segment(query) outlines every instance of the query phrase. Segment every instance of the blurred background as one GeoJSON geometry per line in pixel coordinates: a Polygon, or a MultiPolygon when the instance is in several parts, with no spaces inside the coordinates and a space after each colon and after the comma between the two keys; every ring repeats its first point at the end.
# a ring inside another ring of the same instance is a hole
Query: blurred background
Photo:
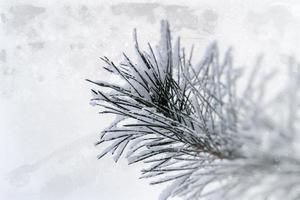
{"type": "Polygon", "coordinates": [[[174,0],[159,1],[107,0],[64,0],[0,0],[0,151],[0,199],[18,200],[57,199],[74,200],[78,199],[101,200],[156,200],[164,186],[148,186],[149,180],[138,180],[141,164],[128,166],[125,158],[115,165],[111,157],[107,156],[101,160],[96,160],[101,148],[93,146],[101,130],[109,125],[113,118],[109,116],[98,116],[98,109],[89,105],[91,85],[84,79],[113,81],[111,76],[101,69],[102,63],[99,57],[106,56],[118,62],[124,52],[134,57],[133,53],[132,30],[137,27],[139,43],[145,46],[148,40],[153,46],[159,41],[160,19],[169,19],[174,40],[180,34],[183,44],[188,49],[195,44],[194,62],[199,61],[207,45],[216,40],[222,53],[229,47],[233,47],[234,61],[237,66],[248,67],[254,64],[257,56],[263,53],[265,58],[263,68],[275,68],[283,63],[282,57],[289,55],[299,58],[300,48],[300,2],[295,0],[254,0],[248,1],[230,0],[226,1],[210,0],[196,0],[192,1],[174,0]]]}

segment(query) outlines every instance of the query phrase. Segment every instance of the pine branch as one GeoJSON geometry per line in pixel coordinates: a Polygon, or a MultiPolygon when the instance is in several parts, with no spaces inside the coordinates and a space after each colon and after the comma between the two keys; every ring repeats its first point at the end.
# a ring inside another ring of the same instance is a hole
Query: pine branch
{"type": "MultiPolygon", "coordinates": [[[[241,70],[233,67],[231,49],[227,52],[221,61],[217,45],[213,43],[207,50],[202,61],[197,66],[191,63],[193,49],[187,57],[178,39],[173,49],[168,21],[162,21],[161,30],[161,40],[156,53],[148,43],[148,52],[141,51],[134,33],[136,51],[138,58],[136,64],[124,53],[124,61],[120,65],[116,65],[106,57],[101,58],[106,64],[104,69],[118,76],[125,81],[126,85],[115,85],[98,81],[87,80],[98,86],[111,90],[107,93],[102,90],[92,90],[94,97],[91,101],[94,105],[98,105],[105,109],[102,113],[116,114],[119,118],[114,124],[102,132],[100,139],[96,144],[107,145],[106,149],[99,155],[99,159],[108,153],[112,153],[116,162],[125,153],[130,163],[143,162],[149,167],[142,170],[142,178],[152,178],[151,184],[158,184],[166,182],[172,183],[166,191],[162,194],[161,199],[178,195],[190,199],[212,198],[231,199],[256,199],[273,198],[298,199],[300,195],[300,163],[299,156],[295,152],[297,124],[298,117],[295,110],[299,104],[298,96],[299,74],[290,73],[291,81],[287,85],[271,103],[269,107],[263,107],[265,89],[268,83],[267,76],[255,86],[255,79],[258,75],[255,69],[242,95],[238,94],[237,89],[241,75],[241,70]],[[274,107],[286,112],[278,124],[274,116],[274,107]]],[[[292,70],[298,69],[298,65],[291,61],[292,70]]]]}

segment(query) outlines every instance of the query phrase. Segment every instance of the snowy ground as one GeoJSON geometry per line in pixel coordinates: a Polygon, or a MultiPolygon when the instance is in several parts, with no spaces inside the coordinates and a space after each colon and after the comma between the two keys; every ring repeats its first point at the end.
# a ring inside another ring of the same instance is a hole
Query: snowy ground
{"type": "MultiPolygon", "coordinates": [[[[149,186],[147,181],[138,179],[140,165],[127,166],[125,159],[116,165],[109,156],[100,161],[96,159],[99,149],[93,146],[99,132],[110,123],[111,117],[97,116],[97,110],[89,105],[90,91],[91,85],[84,81],[85,78],[107,80],[111,79],[101,69],[100,56],[107,56],[114,60],[119,60],[123,50],[132,55],[132,29],[137,27],[140,41],[157,41],[159,32],[159,23],[162,18],[169,18],[173,33],[182,36],[183,43],[189,47],[194,42],[200,54],[211,41],[217,40],[223,52],[230,45],[234,46],[235,61],[240,65],[252,65],[255,61],[255,57],[261,53],[265,53],[267,66],[272,67],[280,64],[283,55],[297,55],[300,51],[300,1],[276,0],[229,1],[207,0],[196,1],[167,0],[163,4],[158,1],[125,1],[69,0],[65,1],[19,0],[0,0],[0,153],[0,199],[23,200],[52,199],[127,200],[152,200],[157,199],[161,190],[161,186],[149,186]]],[[[202,57],[195,54],[195,59],[202,57]]]]}

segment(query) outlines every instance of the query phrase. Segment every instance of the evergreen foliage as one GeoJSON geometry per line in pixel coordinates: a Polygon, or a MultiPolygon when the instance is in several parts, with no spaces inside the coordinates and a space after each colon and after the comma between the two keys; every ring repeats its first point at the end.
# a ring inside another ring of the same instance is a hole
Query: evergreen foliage
{"type": "Polygon", "coordinates": [[[208,47],[200,63],[195,65],[191,62],[192,51],[188,56],[180,45],[180,38],[172,45],[171,36],[168,21],[161,21],[161,42],[155,51],[149,43],[147,52],[140,49],[135,35],[135,47],[138,58],[136,63],[124,54],[124,62],[117,65],[106,57],[101,58],[106,64],[104,69],[120,77],[127,83],[116,85],[99,81],[87,80],[101,87],[99,90],[92,89],[93,94],[92,103],[102,107],[101,113],[115,114],[117,118],[115,122],[103,132],[97,145],[105,145],[106,149],[99,155],[99,159],[108,153],[112,153],[116,162],[124,153],[130,164],[138,162],[145,162],[145,167],[142,171],[141,178],[151,178],[151,184],[170,182],[170,186],[162,193],[161,199],[166,199],[173,196],[181,196],[187,199],[286,199],[300,199],[300,165],[299,152],[297,148],[299,141],[297,134],[299,98],[299,78],[298,65],[291,59],[289,81],[283,89],[272,99],[266,103],[265,92],[271,75],[267,75],[262,79],[258,79],[258,67],[254,70],[242,92],[237,92],[243,71],[233,67],[231,50],[229,49],[222,60],[219,57],[219,51],[215,42],[208,47]]]}

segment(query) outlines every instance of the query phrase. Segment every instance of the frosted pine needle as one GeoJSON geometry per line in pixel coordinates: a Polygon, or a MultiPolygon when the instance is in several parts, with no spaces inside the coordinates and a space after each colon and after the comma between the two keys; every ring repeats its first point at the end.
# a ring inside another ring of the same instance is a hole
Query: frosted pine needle
{"type": "Polygon", "coordinates": [[[240,69],[233,67],[231,51],[227,51],[223,59],[219,59],[219,50],[215,43],[209,46],[202,60],[196,65],[191,62],[192,55],[186,55],[178,38],[173,49],[168,21],[161,21],[161,39],[158,49],[154,50],[148,43],[148,51],[140,50],[135,33],[135,47],[138,58],[136,63],[124,54],[124,62],[118,65],[105,57],[101,58],[106,64],[104,69],[115,74],[125,81],[126,85],[116,85],[99,81],[89,81],[99,86],[100,90],[92,90],[93,94],[92,105],[102,106],[102,113],[110,113],[119,116],[113,125],[103,131],[97,144],[105,145],[106,149],[99,155],[99,159],[108,153],[112,153],[116,162],[124,154],[128,159],[129,163],[145,162],[141,177],[152,179],[151,185],[170,182],[170,186],[161,194],[161,199],[166,199],[173,196],[181,196],[186,199],[285,199],[300,199],[300,162],[298,146],[299,142],[298,132],[299,126],[299,66],[294,60],[290,60],[290,67],[289,80],[286,85],[268,104],[264,104],[267,81],[268,75],[263,79],[258,80],[258,72],[254,71],[242,93],[238,93],[239,81],[243,74],[240,69]]]}

